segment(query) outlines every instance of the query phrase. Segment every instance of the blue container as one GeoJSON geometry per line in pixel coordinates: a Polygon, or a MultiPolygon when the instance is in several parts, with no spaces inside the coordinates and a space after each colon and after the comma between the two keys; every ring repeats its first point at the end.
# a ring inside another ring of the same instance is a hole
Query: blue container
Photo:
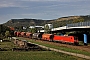
{"type": "Polygon", "coordinates": [[[87,35],[86,34],[82,34],[84,35],[84,45],[87,45],[87,35]]]}

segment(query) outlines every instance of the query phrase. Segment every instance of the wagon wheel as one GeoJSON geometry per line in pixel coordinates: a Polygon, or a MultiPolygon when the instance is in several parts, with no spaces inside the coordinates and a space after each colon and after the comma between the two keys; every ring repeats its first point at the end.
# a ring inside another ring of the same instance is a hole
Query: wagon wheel
{"type": "Polygon", "coordinates": [[[78,46],[79,44],[80,43],[74,42],[74,45],[78,46]]]}
{"type": "Polygon", "coordinates": [[[51,39],[48,41],[53,42],[53,38],[49,38],[51,39]]]}

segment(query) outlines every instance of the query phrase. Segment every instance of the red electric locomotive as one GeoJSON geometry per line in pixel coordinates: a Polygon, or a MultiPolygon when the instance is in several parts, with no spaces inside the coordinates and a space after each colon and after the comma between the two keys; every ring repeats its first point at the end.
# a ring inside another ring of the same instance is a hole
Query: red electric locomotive
{"type": "Polygon", "coordinates": [[[54,41],[58,41],[66,43],[71,43],[77,45],[79,44],[78,39],[77,37],[73,36],[62,36],[54,35],[53,40],[54,41]]]}

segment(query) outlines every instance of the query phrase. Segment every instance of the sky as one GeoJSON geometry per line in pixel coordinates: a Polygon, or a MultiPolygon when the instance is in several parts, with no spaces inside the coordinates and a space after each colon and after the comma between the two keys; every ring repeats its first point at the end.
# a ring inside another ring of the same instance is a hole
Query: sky
{"type": "Polygon", "coordinates": [[[74,16],[86,15],[90,15],[90,0],[0,0],[0,24],[2,24],[12,19],[21,19],[25,18],[30,19],[30,18],[32,19],[36,19],[49,20],[56,19],[61,17],[74,16]]]}

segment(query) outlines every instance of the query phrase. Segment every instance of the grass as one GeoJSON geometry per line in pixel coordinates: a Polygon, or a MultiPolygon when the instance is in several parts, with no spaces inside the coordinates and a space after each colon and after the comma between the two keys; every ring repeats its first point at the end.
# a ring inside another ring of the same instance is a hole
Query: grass
{"type": "MultiPolygon", "coordinates": [[[[69,55],[65,54],[52,51],[14,51],[8,50],[6,51],[0,51],[0,60],[84,60],[86,59],[76,57],[74,56],[69,55]]],[[[0,42],[0,48],[4,48],[7,47],[8,49],[12,49],[13,47],[17,47],[11,42],[0,42]]],[[[29,40],[33,42],[35,41],[31,40],[29,40]]],[[[46,46],[52,46],[50,45],[46,44],[48,45],[46,46]]],[[[40,42],[36,42],[39,43],[40,45],[40,42]]],[[[42,42],[41,44],[43,44],[42,42]]]]}
{"type": "Polygon", "coordinates": [[[5,42],[3,43],[0,42],[0,49],[1,48],[4,50],[11,50],[13,45],[9,42],[5,42]]]}
{"type": "Polygon", "coordinates": [[[86,60],[81,58],[80,58],[68,55],[64,54],[51,51],[35,51],[33,52],[34,51],[23,52],[25,51],[21,52],[18,52],[14,51],[16,52],[10,51],[0,51],[0,60],[86,60]]]}
{"type": "Polygon", "coordinates": [[[51,44],[40,42],[33,40],[32,40],[25,38],[21,38],[23,37],[19,38],[20,39],[24,39],[30,41],[30,42],[38,44],[43,45],[47,47],[55,48],[61,50],[70,52],[82,54],[90,56],[90,52],[83,51],[76,49],[71,49],[66,47],[60,46],[58,46],[51,44]]]}
{"type": "Polygon", "coordinates": [[[3,40],[3,42],[0,42],[0,48],[2,48],[4,50],[8,50],[9,51],[13,49],[11,48],[17,47],[17,46],[13,44],[14,43],[9,40],[3,40]]]}

